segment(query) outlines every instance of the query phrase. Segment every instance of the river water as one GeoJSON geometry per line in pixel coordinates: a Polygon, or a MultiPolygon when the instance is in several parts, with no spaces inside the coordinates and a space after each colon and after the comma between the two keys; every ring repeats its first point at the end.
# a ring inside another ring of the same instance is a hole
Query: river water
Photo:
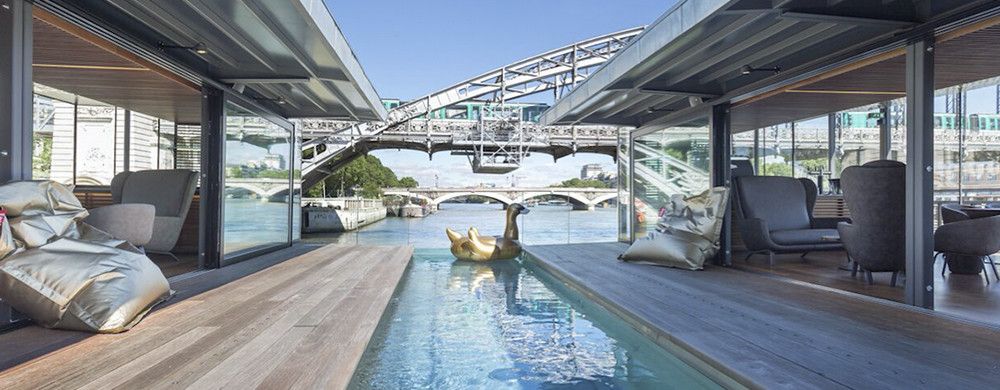
{"type": "MultiPolygon", "coordinates": [[[[450,243],[445,234],[445,228],[451,228],[464,234],[471,227],[477,227],[482,235],[499,235],[503,233],[506,211],[498,204],[479,204],[447,203],[441,205],[439,211],[424,218],[400,218],[390,217],[352,232],[308,235],[303,237],[304,242],[380,245],[412,244],[417,248],[449,248],[450,243]]],[[[548,205],[530,207],[529,213],[518,218],[521,242],[529,245],[592,242],[611,242],[617,239],[617,216],[615,208],[598,208],[592,211],[572,211],[570,206],[548,205]]]]}

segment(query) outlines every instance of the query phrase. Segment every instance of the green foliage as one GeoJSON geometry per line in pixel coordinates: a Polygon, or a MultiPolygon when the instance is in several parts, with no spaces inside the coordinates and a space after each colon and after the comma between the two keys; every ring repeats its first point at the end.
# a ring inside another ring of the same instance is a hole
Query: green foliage
{"type": "MultiPolygon", "coordinates": [[[[326,196],[332,197],[339,196],[360,196],[368,198],[376,198],[382,195],[381,188],[401,186],[401,182],[392,170],[384,166],[376,156],[366,155],[355,159],[336,171],[321,183],[307,191],[308,196],[323,196],[323,185],[325,184],[326,196]]],[[[409,184],[416,184],[416,180],[410,178],[409,184]]]]}
{"type": "Polygon", "coordinates": [[[279,179],[289,179],[289,171],[285,170],[267,168],[265,169],[258,169],[236,166],[231,166],[226,168],[226,178],[256,178],[279,179]]]}
{"type": "Polygon", "coordinates": [[[34,151],[32,163],[32,171],[34,177],[49,177],[51,170],[51,159],[53,138],[46,136],[44,137],[36,136],[33,141],[33,145],[34,151]]]}
{"type": "Polygon", "coordinates": [[[799,164],[808,172],[815,172],[822,171],[827,172],[827,160],[824,156],[823,158],[817,158],[798,161],[799,164]]]}
{"type": "Polygon", "coordinates": [[[591,179],[585,179],[573,178],[557,184],[550,185],[550,187],[571,188],[608,188],[607,184],[599,180],[591,179]]]}
{"type": "Polygon", "coordinates": [[[322,184],[320,184],[312,187],[306,190],[305,193],[304,197],[315,198],[317,198],[324,197],[322,184]]]}
{"type": "Polygon", "coordinates": [[[398,186],[404,188],[412,188],[419,187],[419,184],[416,179],[408,176],[407,177],[403,177],[399,179],[398,186]]]}
{"type": "Polygon", "coordinates": [[[787,163],[776,162],[764,164],[763,174],[769,176],[784,176],[789,177],[793,176],[791,165],[787,163]]]}
{"type": "Polygon", "coordinates": [[[266,170],[259,171],[256,176],[258,178],[281,179],[286,179],[289,177],[289,173],[287,170],[265,169],[266,170]]]}
{"type": "Polygon", "coordinates": [[[687,161],[687,155],[686,150],[682,151],[674,148],[669,148],[665,149],[665,154],[676,159],[683,161],[687,161]]]}

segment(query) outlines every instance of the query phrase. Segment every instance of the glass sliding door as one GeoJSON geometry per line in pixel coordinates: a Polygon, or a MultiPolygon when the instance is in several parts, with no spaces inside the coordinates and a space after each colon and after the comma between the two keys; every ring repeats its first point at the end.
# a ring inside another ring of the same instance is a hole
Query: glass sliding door
{"type": "Polygon", "coordinates": [[[655,228],[659,218],[669,205],[672,196],[680,196],[687,197],[700,194],[710,188],[710,174],[711,152],[709,138],[710,131],[707,116],[705,118],[639,135],[633,138],[633,175],[631,179],[634,206],[633,237],[639,239],[655,228]]]}
{"type": "Polygon", "coordinates": [[[301,164],[302,158],[302,141],[300,129],[295,129],[293,137],[293,144],[291,148],[291,153],[293,157],[291,160],[292,174],[292,197],[291,201],[292,209],[292,217],[291,232],[293,241],[297,241],[301,239],[301,222],[302,168],[301,164]]]}
{"type": "Polygon", "coordinates": [[[260,250],[289,244],[291,235],[291,221],[292,139],[292,131],[232,102],[227,102],[225,109],[225,163],[223,222],[224,261],[260,250]]]}
{"type": "Polygon", "coordinates": [[[618,241],[623,242],[631,242],[631,225],[634,220],[631,193],[631,146],[630,131],[626,129],[619,129],[617,157],[618,197],[618,241]]]}
{"type": "Polygon", "coordinates": [[[116,127],[119,120],[116,107],[97,103],[91,104],[78,103],[76,111],[75,158],[75,185],[109,185],[115,173],[116,141],[116,127]]]}

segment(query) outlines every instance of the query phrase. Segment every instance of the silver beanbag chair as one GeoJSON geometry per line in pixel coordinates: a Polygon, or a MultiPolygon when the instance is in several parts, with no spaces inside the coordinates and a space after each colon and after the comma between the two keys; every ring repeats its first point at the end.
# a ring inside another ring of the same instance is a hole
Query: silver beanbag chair
{"type": "Polygon", "coordinates": [[[702,270],[704,262],[718,251],[722,225],[728,204],[729,190],[724,187],[715,187],[699,195],[688,198],[678,195],[673,196],[665,214],[657,226],[657,232],[646,238],[637,240],[621,255],[621,260],[653,263],[673,267],[694,270],[702,270]]]}
{"type": "Polygon", "coordinates": [[[81,222],[88,214],[68,187],[54,182],[28,181],[0,185],[0,204],[7,209],[7,220],[0,231],[0,298],[44,327],[106,333],[118,333],[131,328],[154,306],[171,296],[168,282],[156,265],[139,250],[127,243],[81,222]]]}

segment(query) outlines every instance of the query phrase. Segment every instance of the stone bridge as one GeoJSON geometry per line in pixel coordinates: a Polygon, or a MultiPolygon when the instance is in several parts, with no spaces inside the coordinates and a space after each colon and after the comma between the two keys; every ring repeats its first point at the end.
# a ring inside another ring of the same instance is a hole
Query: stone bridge
{"type": "Polygon", "coordinates": [[[452,199],[474,195],[480,196],[492,199],[502,203],[505,207],[513,203],[523,203],[534,198],[546,196],[553,196],[565,199],[572,205],[574,210],[592,210],[599,204],[617,199],[618,195],[617,189],[611,188],[570,188],[550,187],[528,188],[511,187],[501,188],[479,187],[463,187],[459,188],[391,188],[383,190],[385,195],[392,195],[422,199],[435,208],[441,203],[452,199]]]}
{"type": "Polygon", "coordinates": [[[258,198],[268,200],[274,198],[287,196],[289,180],[285,179],[257,178],[227,178],[225,181],[225,190],[228,195],[240,195],[241,192],[250,193],[254,195],[258,198]]]}

